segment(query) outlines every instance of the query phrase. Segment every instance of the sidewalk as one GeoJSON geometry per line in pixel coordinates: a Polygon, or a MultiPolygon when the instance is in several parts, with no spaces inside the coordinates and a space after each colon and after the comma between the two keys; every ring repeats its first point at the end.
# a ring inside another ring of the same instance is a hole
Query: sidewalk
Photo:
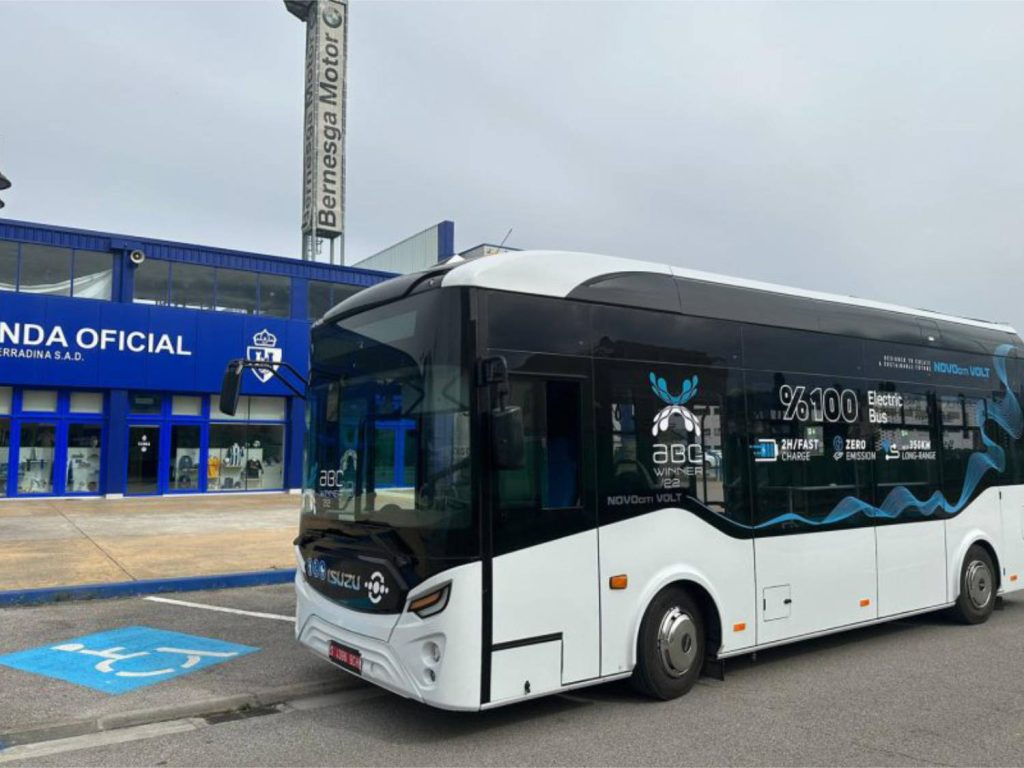
{"type": "Polygon", "coordinates": [[[291,543],[297,533],[299,498],[293,494],[275,493],[248,495],[203,495],[118,499],[23,500],[0,501],[0,591],[121,582],[295,568],[295,561],[291,543]]]}

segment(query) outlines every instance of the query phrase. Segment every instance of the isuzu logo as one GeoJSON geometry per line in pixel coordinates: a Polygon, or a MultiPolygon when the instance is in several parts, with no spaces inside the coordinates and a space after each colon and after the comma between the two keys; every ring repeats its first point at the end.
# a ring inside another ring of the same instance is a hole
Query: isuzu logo
{"type": "Polygon", "coordinates": [[[367,584],[368,597],[373,604],[378,604],[389,591],[384,579],[383,573],[375,571],[371,576],[367,584]]]}
{"type": "Polygon", "coordinates": [[[391,592],[382,571],[374,571],[368,579],[364,579],[360,574],[329,568],[325,560],[320,558],[311,558],[305,562],[305,571],[308,578],[323,582],[334,587],[355,592],[366,592],[367,598],[376,606],[391,592]]]}

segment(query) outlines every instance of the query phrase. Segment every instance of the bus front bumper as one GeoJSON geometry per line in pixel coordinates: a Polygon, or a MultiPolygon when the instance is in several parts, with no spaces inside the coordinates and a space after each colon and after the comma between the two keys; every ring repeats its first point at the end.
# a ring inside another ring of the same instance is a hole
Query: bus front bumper
{"type": "Polygon", "coordinates": [[[457,710],[478,710],[480,706],[481,635],[480,630],[480,563],[470,563],[425,581],[416,591],[429,590],[433,582],[452,581],[451,599],[443,612],[425,619],[408,613],[378,617],[394,626],[375,637],[346,628],[365,624],[367,617],[336,604],[309,587],[300,568],[296,574],[296,638],[316,655],[334,666],[404,697],[442,708],[457,710]],[[362,675],[330,662],[329,649],[332,641],[359,652],[362,658],[362,675]],[[437,648],[440,653],[440,660],[428,650],[437,648]]]}

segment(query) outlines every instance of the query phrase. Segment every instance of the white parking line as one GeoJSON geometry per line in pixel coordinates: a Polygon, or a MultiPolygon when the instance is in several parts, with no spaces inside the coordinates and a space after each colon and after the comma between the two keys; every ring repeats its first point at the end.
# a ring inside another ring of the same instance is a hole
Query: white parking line
{"type": "Polygon", "coordinates": [[[155,596],[146,596],[144,600],[161,603],[186,607],[196,608],[226,613],[288,622],[294,623],[296,619],[292,616],[244,610],[198,603],[155,596]]]}

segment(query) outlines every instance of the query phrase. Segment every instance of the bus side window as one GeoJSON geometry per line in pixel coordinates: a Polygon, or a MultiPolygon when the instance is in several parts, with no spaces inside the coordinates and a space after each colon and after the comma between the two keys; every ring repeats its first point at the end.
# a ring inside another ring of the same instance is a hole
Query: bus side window
{"type": "Polygon", "coordinates": [[[525,462],[521,469],[500,471],[498,476],[499,506],[503,509],[550,509],[573,508],[580,506],[581,403],[579,383],[572,381],[548,381],[531,379],[514,379],[511,383],[511,402],[522,409],[525,432],[525,462]]]}
{"type": "Polygon", "coordinates": [[[593,517],[588,518],[583,507],[581,482],[582,428],[582,406],[580,383],[575,381],[513,376],[511,382],[511,404],[523,410],[525,459],[523,468],[497,471],[497,495],[494,525],[496,550],[499,554],[546,541],[593,527],[593,517]]]}

